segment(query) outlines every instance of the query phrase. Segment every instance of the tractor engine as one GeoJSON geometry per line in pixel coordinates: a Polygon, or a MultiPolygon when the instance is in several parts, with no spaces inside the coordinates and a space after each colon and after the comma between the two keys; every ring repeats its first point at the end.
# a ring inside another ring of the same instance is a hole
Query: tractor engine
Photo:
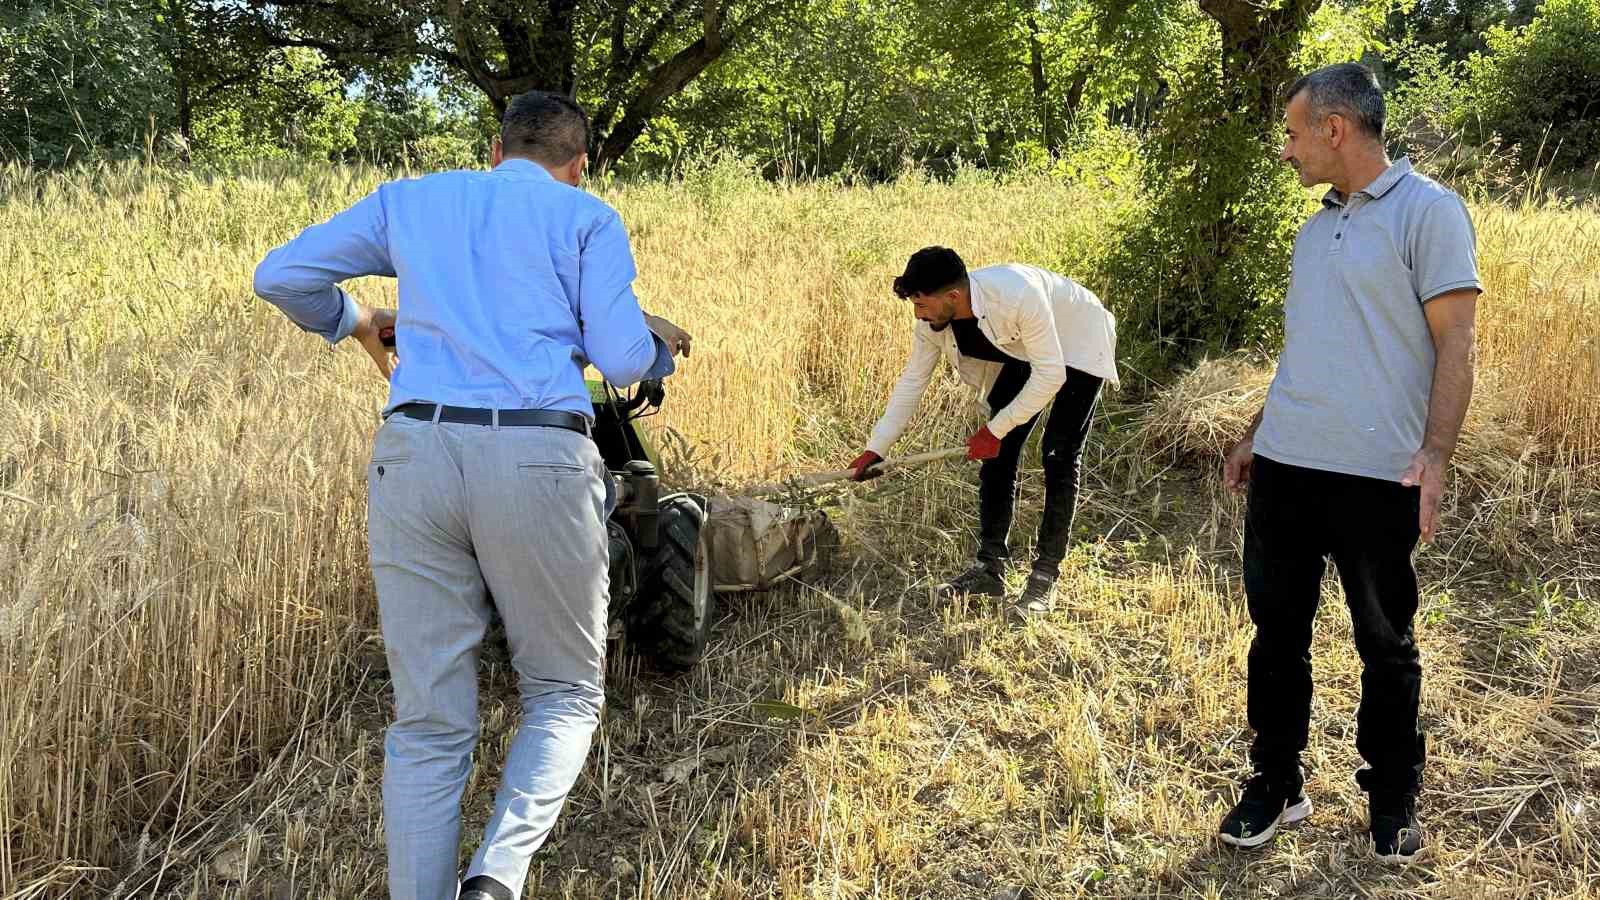
{"type": "Polygon", "coordinates": [[[637,596],[644,569],[643,562],[653,559],[658,547],[658,525],[659,479],[653,465],[647,461],[633,460],[611,473],[617,490],[617,505],[607,523],[609,549],[610,601],[613,610],[627,609],[637,596]]]}

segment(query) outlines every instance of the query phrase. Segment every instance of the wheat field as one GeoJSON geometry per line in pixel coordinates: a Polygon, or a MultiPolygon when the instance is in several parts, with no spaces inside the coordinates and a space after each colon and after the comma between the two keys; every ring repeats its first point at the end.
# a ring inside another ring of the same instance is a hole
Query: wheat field
{"type": "MultiPolygon", "coordinates": [[[[973,471],[957,463],[820,496],[845,538],[829,570],[773,593],[728,596],[707,662],[680,679],[642,672],[624,649],[609,660],[608,703],[588,766],[529,882],[529,896],[614,897],[1593,897],[1600,894],[1600,208],[1475,203],[1486,295],[1479,323],[1479,380],[1438,545],[1421,550],[1424,707],[1432,757],[1421,811],[1436,847],[1420,864],[1389,871],[1363,854],[1364,802],[1350,777],[1359,668],[1337,588],[1329,581],[1315,649],[1317,694],[1308,763],[1316,815],[1260,854],[1230,852],[1210,836],[1244,772],[1243,660],[1251,635],[1237,576],[1240,503],[1217,487],[1218,452],[1259,406],[1271,368],[1248,355],[1212,361],[1159,386],[1133,371],[1103,405],[1087,455],[1076,544],[1050,618],[1016,630],[992,606],[940,607],[929,588],[970,555],[976,511],[973,471]]],[[[65,175],[0,171],[0,897],[383,897],[380,777],[388,692],[364,541],[363,469],[384,388],[361,352],[302,334],[249,293],[250,273],[262,252],[389,177],[376,169],[294,166],[213,178],[181,170],[112,166],[65,175]]],[[[696,351],[671,381],[657,430],[668,442],[669,482],[730,486],[844,464],[859,449],[908,348],[910,313],[885,287],[911,250],[935,242],[957,247],[971,263],[1026,260],[1081,278],[1114,305],[1137,302],[1094,280],[1094,266],[1127,202],[1116,187],[967,174],[945,183],[911,177],[875,188],[762,183],[733,166],[709,167],[679,181],[601,186],[632,232],[644,305],[693,331],[696,351]]],[[[488,648],[482,665],[484,738],[468,793],[467,834],[482,824],[517,706],[504,652],[488,648]]],[[[900,452],[958,443],[976,424],[968,396],[941,375],[900,452]]],[[[1027,458],[1015,538],[1025,554],[1041,502],[1036,455],[1027,458]]],[[[373,279],[354,286],[363,301],[392,305],[394,285],[373,279]]]]}

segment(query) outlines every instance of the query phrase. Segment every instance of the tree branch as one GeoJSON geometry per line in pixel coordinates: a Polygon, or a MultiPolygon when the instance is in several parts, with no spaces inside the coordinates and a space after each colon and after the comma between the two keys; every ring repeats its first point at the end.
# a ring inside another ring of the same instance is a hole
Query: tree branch
{"type": "Polygon", "coordinates": [[[717,28],[715,35],[704,35],[652,70],[646,77],[646,82],[628,99],[621,119],[600,144],[596,162],[598,168],[603,168],[621,157],[642,132],[661,104],[674,94],[785,4],[788,0],[767,0],[741,22],[723,30],[723,7],[714,0],[703,0],[703,24],[715,24],[717,28]]]}
{"type": "Polygon", "coordinates": [[[451,26],[452,39],[459,55],[458,68],[462,69],[477,86],[487,94],[497,111],[503,108],[503,98],[497,95],[495,87],[499,77],[485,65],[483,55],[477,48],[466,23],[462,0],[446,0],[446,14],[451,26]]]}
{"type": "Polygon", "coordinates": [[[371,17],[359,15],[351,5],[321,0],[252,0],[249,12],[240,17],[248,22],[245,26],[263,43],[272,47],[307,47],[320,50],[335,59],[346,59],[356,56],[376,56],[406,53],[429,57],[464,70],[466,66],[461,57],[447,50],[422,42],[415,31],[398,22],[375,15],[371,17]],[[352,39],[338,41],[291,34],[261,14],[262,9],[269,6],[275,8],[309,10],[329,15],[349,25],[352,39]]]}
{"type": "Polygon", "coordinates": [[[676,22],[694,0],[675,0],[654,20],[631,50],[626,49],[625,15],[630,3],[625,0],[618,0],[619,6],[613,21],[612,53],[604,83],[603,95],[605,99],[593,119],[596,135],[607,132],[622,106],[626,85],[634,78],[660,39],[676,22]]]}
{"type": "MultiPolygon", "coordinates": [[[[669,6],[645,32],[628,56],[626,63],[627,74],[631,75],[640,67],[664,34],[676,21],[679,16],[688,8],[692,0],[674,0],[669,6]]],[[[625,77],[622,83],[627,82],[625,77]]]]}

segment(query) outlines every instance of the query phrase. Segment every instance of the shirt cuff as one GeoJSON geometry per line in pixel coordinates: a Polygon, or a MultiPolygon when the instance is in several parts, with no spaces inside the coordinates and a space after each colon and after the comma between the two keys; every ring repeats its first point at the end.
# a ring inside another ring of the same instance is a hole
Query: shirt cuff
{"type": "Polygon", "coordinates": [[[641,380],[656,380],[665,378],[675,372],[675,362],[670,351],[660,337],[651,332],[651,336],[656,352],[655,359],[641,380]]]}
{"type": "Polygon", "coordinates": [[[356,326],[359,316],[359,308],[356,302],[342,288],[336,288],[343,302],[343,306],[340,318],[334,332],[330,335],[322,335],[332,344],[336,344],[350,335],[356,326]]]}

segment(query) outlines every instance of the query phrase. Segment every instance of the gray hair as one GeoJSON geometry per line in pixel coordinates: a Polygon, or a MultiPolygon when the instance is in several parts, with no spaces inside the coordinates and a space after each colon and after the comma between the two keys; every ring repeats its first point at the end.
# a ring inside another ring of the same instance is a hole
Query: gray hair
{"type": "Polygon", "coordinates": [[[1338,114],[1374,139],[1382,140],[1386,121],[1386,108],[1381,89],[1372,70],[1358,63],[1341,63],[1320,68],[1298,79],[1289,90],[1286,100],[1291,101],[1302,91],[1306,93],[1312,121],[1319,124],[1330,115],[1338,114]]]}

